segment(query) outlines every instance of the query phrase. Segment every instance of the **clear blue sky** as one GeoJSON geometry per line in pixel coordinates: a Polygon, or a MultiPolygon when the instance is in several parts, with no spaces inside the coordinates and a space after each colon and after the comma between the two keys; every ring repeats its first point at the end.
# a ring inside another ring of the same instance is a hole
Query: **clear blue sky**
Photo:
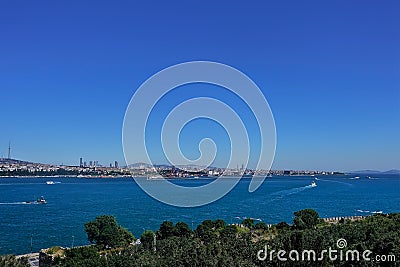
{"type": "Polygon", "coordinates": [[[264,1],[235,3],[231,1],[198,1],[194,2],[152,1],[106,1],[0,1],[0,89],[1,103],[0,154],[6,155],[9,139],[12,143],[14,158],[38,162],[78,164],[79,157],[107,164],[116,160],[123,162],[121,139],[122,125],[125,109],[132,95],[142,82],[161,69],[182,62],[196,60],[218,61],[232,66],[244,72],[257,83],[267,98],[274,114],[277,130],[277,150],[273,168],[343,170],[400,168],[400,36],[399,1],[264,1]]]}

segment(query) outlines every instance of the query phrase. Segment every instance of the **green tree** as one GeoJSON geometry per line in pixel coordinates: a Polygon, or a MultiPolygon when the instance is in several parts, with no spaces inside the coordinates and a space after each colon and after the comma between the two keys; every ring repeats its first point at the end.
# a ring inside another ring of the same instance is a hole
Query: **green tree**
{"type": "Polygon", "coordinates": [[[294,227],[298,229],[308,229],[315,228],[319,221],[319,215],[315,210],[311,209],[304,209],[306,210],[301,210],[294,213],[295,219],[294,217],[293,224],[294,222],[294,227]]]}
{"type": "Polygon", "coordinates": [[[229,225],[221,231],[221,237],[224,241],[231,240],[236,240],[236,236],[238,232],[238,230],[236,226],[234,225],[229,225]]]}
{"type": "Polygon", "coordinates": [[[5,256],[0,256],[0,267],[12,267],[10,266],[17,267],[29,267],[30,265],[28,262],[27,258],[17,258],[13,255],[3,255],[5,256]]]}
{"type": "Polygon", "coordinates": [[[92,243],[102,246],[104,248],[113,248],[122,246],[127,245],[134,240],[134,236],[127,230],[119,225],[118,224],[114,216],[103,215],[98,217],[93,221],[85,224],[85,230],[88,236],[88,240],[92,243]]]}
{"type": "Polygon", "coordinates": [[[242,223],[245,227],[249,228],[253,228],[254,226],[254,219],[248,218],[247,218],[243,220],[242,223]]]}
{"type": "Polygon", "coordinates": [[[214,221],[214,225],[215,229],[224,229],[226,227],[226,223],[225,221],[221,219],[218,219],[214,221]]]}
{"type": "Polygon", "coordinates": [[[214,223],[213,221],[208,219],[209,220],[205,220],[200,224],[209,229],[212,229],[214,227],[214,223]]]}
{"type": "Polygon", "coordinates": [[[182,222],[177,222],[175,226],[177,235],[181,237],[187,237],[191,236],[192,232],[192,231],[186,223],[182,222]]]}
{"type": "Polygon", "coordinates": [[[275,228],[278,230],[285,230],[290,229],[290,225],[288,223],[284,222],[281,222],[277,224],[276,223],[275,228]]]}
{"type": "MultiPolygon", "coordinates": [[[[208,222],[205,223],[207,224],[200,224],[196,229],[196,236],[200,238],[201,238],[201,240],[207,243],[208,243],[212,242],[216,240],[217,236],[216,232],[214,231],[212,227],[211,228],[208,222]]],[[[207,221],[209,221],[208,219],[207,221]]]]}
{"type": "Polygon", "coordinates": [[[62,266],[70,266],[91,267],[98,267],[107,266],[106,264],[106,260],[105,258],[101,258],[96,247],[92,246],[87,246],[83,247],[75,248],[67,250],[66,249],[65,258],[63,261],[60,261],[64,264],[57,263],[62,266]]]}
{"type": "Polygon", "coordinates": [[[157,238],[160,239],[165,239],[176,235],[176,229],[173,223],[174,222],[168,221],[164,221],[160,226],[159,230],[157,232],[157,238]]]}
{"type": "Polygon", "coordinates": [[[141,243],[143,247],[144,248],[149,250],[154,248],[154,242],[155,234],[154,232],[150,230],[146,230],[142,235],[140,238],[141,243]]]}
{"type": "Polygon", "coordinates": [[[268,226],[263,222],[259,222],[254,225],[254,229],[268,230],[268,226]]]}

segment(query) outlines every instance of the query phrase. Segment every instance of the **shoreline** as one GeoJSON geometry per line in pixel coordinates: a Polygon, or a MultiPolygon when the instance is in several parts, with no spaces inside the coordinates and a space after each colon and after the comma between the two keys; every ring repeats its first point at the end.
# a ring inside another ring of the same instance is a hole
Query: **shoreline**
{"type": "MultiPolygon", "coordinates": [[[[109,179],[118,178],[143,178],[149,180],[160,180],[164,179],[169,180],[196,180],[209,179],[213,179],[224,178],[222,179],[231,178],[236,178],[240,177],[242,179],[264,178],[266,179],[274,177],[300,177],[315,178],[315,175],[283,175],[265,176],[259,175],[251,177],[230,176],[216,177],[218,176],[209,176],[196,178],[188,177],[163,177],[149,178],[146,176],[118,175],[120,176],[86,176],[74,175],[46,176],[41,175],[37,176],[0,176],[0,180],[2,178],[70,178],[87,179],[96,178],[100,179],[104,179],[111,178],[109,179]]],[[[337,175],[321,175],[324,176],[339,176],[337,175]]],[[[347,174],[342,175],[347,177],[347,174]]]]}
{"type": "MultiPolygon", "coordinates": [[[[321,177],[331,177],[346,178],[349,176],[355,175],[350,173],[347,173],[339,175],[335,174],[331,175],[299,175],[278,175],[268,176],[256,175],[252,177],[228,176],[219,177],[215,176],[209,176],[196,178],[188,177],[162,177],[150,178],[147,176],[143,176],[121,175],[113,176],[97,175],[93,176],[89,175],[85,176],[81,175],[47,175],[49,176],[44,175],[26,176],[0,176],[0,178],[21,178],[25,179],[34,178],[56,178],[67,179],[71,178],[84,179],[104,179],[133,178],[131,179],[137,178],[141,178],[153,181],[165,179],[168,180],[192,180],[215,179],[221,178],[223,179],[236,178],[240,177],[240,179],[252,179],[263,178],[265,179],[281,177],[305,178],[309,178],[313,179],[321,177]]],[[[380,174],[386,176],[394,176],[400,178],[400,174],[380,174]]],[[[366,176],[364,174],[359,176],[366,176]]]]}
{"type": "Polygon", "coordinates": [[[96,178],[100,179],[115,178],[134,178],[131,176],[79,176],[81,177],[77,176],[69,175],[65,176],[61,175],[62,176],[0,176],[0,180],[2,178],[40,178],[70,178],[87,179],[96,178]]]}

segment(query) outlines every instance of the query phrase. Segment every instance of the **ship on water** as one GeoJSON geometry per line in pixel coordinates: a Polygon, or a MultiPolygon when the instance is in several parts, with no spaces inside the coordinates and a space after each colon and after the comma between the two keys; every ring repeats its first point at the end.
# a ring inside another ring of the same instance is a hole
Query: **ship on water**
{"type": "Polygon", "coordinates": [[[43,196],[42,196],[35,201],[28,201],[22,203],[26,204],[47,204],[47,202],[43,196]]]}

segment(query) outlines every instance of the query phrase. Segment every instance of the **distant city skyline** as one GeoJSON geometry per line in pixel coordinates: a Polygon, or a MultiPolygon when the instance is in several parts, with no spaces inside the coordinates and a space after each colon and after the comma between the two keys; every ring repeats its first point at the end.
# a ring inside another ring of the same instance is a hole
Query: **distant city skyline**
{"type": "MultiPolygon", "coordinates": [[[[29,162],[37,164],[42,164],[62,166],[73,166],[85,168],[88,167],[104,167],[117,168],[122,167],[124,168],[129,167],[125,164],[121,166],[118,161],[116,161],[109,163],[100,162],[96,160],[91,160],[87,161],[80,157],[78,164],[68,164],[60,163],[62,164],[47,162],[42,162],[26,160],[15,158],[9,157],[11,156],[5,157],[2,155],[0,158],[0,160],[10,159],[11,160],[17,160],[29,162]]],[[[391,173],[396,173],[400,172],[400,169],[393,168],[391,169],[386,169],[382,170],[376,169],[360,169],[348,170],[344,172],[350,172],[355,171],[353,172],[368,173],[378,172],[391,173]]],[[[271,168],[271,170],[277,171],[319,171],[323,172],[327,171],[332,172],[343,171],[339,170],[328,169],[324,170],[320,169],[301,169],[285,168],[281,169],[271,168]]],[[[191,165],[180,165],[174,166],[169,163],[154,163],[153,166],[167,166],[179,168],[192,167],[192,168],[197,167],[205,167],[207,166],[191,165]]],[[[246,170],[246,166],[243,164],[239,165],[238,163],[235,170],[246,170]]],[[[213,165],[206,167],[209,168],[220,168],[225,169],[225,167],[213,165]]],[[[141,162],[136,162],[134,165],[140,164],[146,167],[148,164],[141,162]]],[[[264,170],[262,169],[256,169],[259,170],[264,170]]]]}
{"type": "MultiPolygon", "coordinates": [[[[268,101],[275,119],[277,134],[277,147],[273,169],[316,170],[330,170],[347,171],[369,169],[383,170],[400,169],[400,79],[399,70],[400,58],[399,11],[400,3],[396,1],[377,3],[373,1],[353,2],[310,2],[237,4],[230,2],[204,2],[192,5],[170,2],[157,4],[125,2],[118,5],[109,5],[97,1],[95,5],[76,2],[60,3],[50,1],[17,3],[9,1],[0,3],[0,27],[2,34],[0,45],[0,78],[2,124],[0,132],[0,156],[7,158],[11,141],[11,158],[54,164],[78,165],[80,157],[106,165],[113,164],[125,165],[121,143],[122,127],[125,110],[136,89],[148,78],[165,67],[192,60],[207,60],[221,62],[239,69],[257,83],[268,101]]],[[[198,122],[182,130],[182,150],[191,158],[198,156],[198,139],[212,134],[221,143],[221,153],[215,165],[223,164],[227,156],[226,136],[220,128],[207,122],[198,122]]],[[[211,87],[193,86],[193,90],[186,90],[187,95],[168,95],[158,110],[165,112],[192,92],[198,95],[214,95],[233,102],[240,112],[246,113],[246,107],[211,87]]],[[[157,164],[163,163],[163,157],[153,144],[157,164]]],[[[155,144],[158,138],[155,133],[149,142],[155,144]]]]}

